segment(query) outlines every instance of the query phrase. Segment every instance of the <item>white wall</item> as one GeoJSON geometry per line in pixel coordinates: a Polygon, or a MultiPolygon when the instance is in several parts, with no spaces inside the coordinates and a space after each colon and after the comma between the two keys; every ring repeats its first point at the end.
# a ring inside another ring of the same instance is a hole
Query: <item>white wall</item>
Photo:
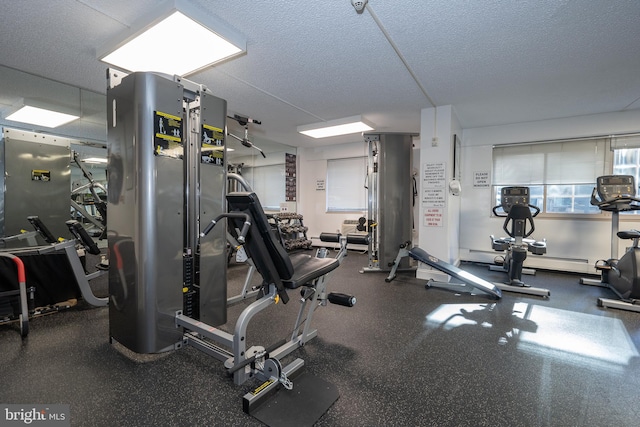
{"type": "MultiPolygon", "coordinates": [[[[460,134],[462,129],[451,105],[442,107],[423,109],[421,115],[420,151],[418,164],[420,175],[418,180],[420,209],[417,221],[419,233],[418,246],[433,255],[449,263],[456,264],[459,260],[459,227],[460,197],[452,195],[449,189],[449,184],[453,177],[453,134],[460,134]],[[440,208],[429,202],[425,203],[422,198],[425,185],[423,181],[423,176],[425,167],[444,163],[445,182],[441,183],[443,192],[444,207],[440,208]],[[425,223],[425,212],[433,209],[441,211],[443,215],[439,225],[430,225],[425,223]]],[[[450,278],[445,274],[420,264],[417,274],[417,278],[445,281],[450,278]]]]}
{"type": "MultiPolygon", "coordinates": [[[[492,198],[490,187],[474,188],[473,183],[474,172],[492,172],[492,145],[500,144],[592,136],[640,131],[640,110],[506,125],[463,130],[461,211],[460,216],[460,259],[490,263],[498,253],[491,250],[489,234],[504,236],[502,229],[503,219],[491,218],[492,198]]],[[[547,238],[547,254],[541,257],[530,255],[524,265],[536,268],[547,268],[584,273],[594,273],[593,265],[596,260],[610,258],[611,226],[609,214],[603,214],[599,220],[553,219],[537,218],[535,222],[536,230],[532,237],[538,239],[547,238]]],[[[620,229],[640,228],[640,221],[621,220],[620,229]]],[[[619,255],[624,249],[623,244],[619,244],[619,255]]]]}
{"type": "MultiPolygon", "coordinates": [[[[326,180],[327,166],[327,160],[335,159],[367,156],[367,146],[359,134],[354,137],[358,142],[346,144],[326,146],[320,146],[316,148],[297,148],[298,172],[298,212],[304,215],[304,225],[308,227],[307,237],[318,237],[321,232],[339,232],[344,219],[357,219],[362,216],[367,216],[366,211],[333,213],[326,212],[326,190],[316,190],[317,180],[326,180]]],[[[362,191],[364,192],[365,177],[362,176],[362,191]]]]}
{"type": "MultiPolygon", "coordinates": [[[[492,200],[490,187],[473,188],[474,172],[492,172],[492,145],[498,144],[547,140],[633,132],[640,132],[640,110],[480,128],[462,129],[451,106],[438,108],[437,129],[439,147],[431,147],[434,125],[433,109],[424,110],[422,116],[420,149],[414,150],[414,168],[419,170],[420,164],[434,158],[446,159],[447,178],[451,177],[452,170],[451,143],[453,134],[462,135],[462,193],[457,198],[448,194],[446,226],[439,230],[422,225],[423,206],[418,206],[418,216],[415,221],[419,231],[419,245],[427,250],[431,245],[434,255],[453,263],[461,260],[491,262],[499,253],[492,251],[489,236],[493,234],[503,236],[502,226],[503,220],[491,217],[492,200]]],[[[535,268],[546,268],[583,273],[594,273],[593,265],[596,260],[610,257],[610,216],[604,213],[600,220],[566,220],[538,218],[535,222],[536,230],[533,237],[548,239],[548,253],[541,257],[529,255],[525,265],[535,268]]],[[[366,144],[356,135],[353,143],[338,145],[298,149],[298,212],[303,214],[305,225],[309,227],[308,237],[317,236],[322,232],[335,232],[339,230],[344,219],[357,219],[367,212],[326,213],[326,190],[316,190],[316,180],[326,180],[326,163],[328,159],[366,156],[366,144]]],[[[640,228],[640,221],[622,219],[620,228],[640,228]]],[[[619,244],[619,254],[624,250],[624,244],[619,244]]]]}

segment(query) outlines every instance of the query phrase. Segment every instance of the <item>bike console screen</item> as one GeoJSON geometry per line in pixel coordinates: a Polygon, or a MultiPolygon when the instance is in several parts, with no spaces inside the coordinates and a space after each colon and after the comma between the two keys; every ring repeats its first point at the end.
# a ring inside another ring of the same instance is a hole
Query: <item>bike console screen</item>
{"type": "Polygon", "coordinates": [[[527,187],[503,187],[501,190],[501,203],[502,207],[505,212],[509,212],[510,208],[514,205],[523,205],[528,206],[530,201],[529,188],[527,187]]]}
{"type": "Polygon", "coordinates": [[[609,202],[624,197],[635,197],[636,193],[635,184],[635,178],[631,175],[610,175],[608,176],[602,176],[597,178],[597,192],[600,199],[604,202],[609,202]]]}

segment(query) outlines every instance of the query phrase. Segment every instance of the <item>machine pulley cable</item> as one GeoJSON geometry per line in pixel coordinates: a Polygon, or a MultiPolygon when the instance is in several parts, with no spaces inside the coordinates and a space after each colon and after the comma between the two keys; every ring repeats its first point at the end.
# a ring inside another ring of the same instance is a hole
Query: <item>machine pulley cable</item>
{"type": "Polygon", "coordinates": [[[245,137],[241,138],[229,132],[226,134],[237,140],[244,146],[249,148],[253,148],[259,151],[263,158],[266,158],[266,156],[262,150],[249,140],[248,135],[248,124],[251,123],[259,125],[261,124],[261,121],[254,119],[246,117],[241,116],[237,114],[232,115],[234,116],[227,116],[227,117],[236,121],[244,127],[244,136],[245,137]]]}

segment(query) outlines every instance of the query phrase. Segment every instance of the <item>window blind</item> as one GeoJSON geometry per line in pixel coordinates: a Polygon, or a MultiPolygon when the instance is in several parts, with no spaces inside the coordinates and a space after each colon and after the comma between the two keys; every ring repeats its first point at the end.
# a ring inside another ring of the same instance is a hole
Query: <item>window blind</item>
{"type": "Polygon", "coordinates": [[[493,148],[493,185],[497,186],[516,185],[573,184],[586,184],[595,183],[597,177],[603,175],[605,170],[605,156],[606,138],[530,144],[497,146],[493,148]]]}
{"type": "Polygon", "coordinates": [[[285,166],[283,162],[282,164],[263,166],[245,167],[243,170],[243,175],[250,184],[253,190],[259,198],[262,205],[265,209],[276,210],[280,210],[280,203],[285,202],[285,187],[286,183],[285,176],[285,166]]]}
{"type": "Polygon", "coordinates": [[[355,157],[355,158],[333,159],[327,161],[327,172],[326,195],[327,211],[361,211],[367,209],[366,196],[366,190],[364,186],[367,167],[367,157],[355,157]]]}

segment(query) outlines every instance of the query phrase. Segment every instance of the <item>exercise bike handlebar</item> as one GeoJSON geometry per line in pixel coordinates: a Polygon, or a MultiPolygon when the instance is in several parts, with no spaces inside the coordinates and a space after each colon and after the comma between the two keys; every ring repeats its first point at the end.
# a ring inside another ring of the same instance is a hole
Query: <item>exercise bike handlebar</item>
{"type": "MultiPolygon", "coordinates": [[[[497,213],[497,209],[502,207],[504,212],[504,207],[500,205],[493,207],[493,213],[498,217],[507,217],[503,224],[503,229],[511,238],[516,237],[508,228],[509,223],[514,219],[518,219],[523,220],[528,222],[530,226],[530,230],[524,233],[523,238],[529,237],[535,230],[535,226],[532,218],[537,216],[540,212],[540,208],[534,205],[528,204],[527,203],[526,208],[528,208],[530,213],[528,216],[520,218],[514,218],[507,213],[501,214],[497,213]]],[[[515,206],[526,206],[523,204],[519,205],[513,205],[510,210],[515,206]]]]}
{"type": "MultiPolygon", "coordinates": [[[[535,226],[533,221],[532,220],[533,214],[532,217],[529,217],[524,220],[528,221],[530,225],[530,229],[527,233],[526,231],[522,237],[522,238],[526,238],[530,236],[535,230],[535,226]]],[[[511,237],[517,237],[510,231],[509,231],[507,226],[512,218],[509,218],[503,225],[503,230],[511,237]]]]}
{"type": "Polygon", "coordinates": [[[228,213],[222,214],[217,217],[210,222],[204,230],[200,233],[200,237],[206,236],[222,218],[235,218],[244,219],[245,221],[241,230],[237,238],[238,243],[243,244],[245,243],[247,234],[251,225],[250,216],[246,213],[237,212],[228,213]]]}
{"type": "Polygon", "coordinates": [[[602,210],[640,210],[640,205],[635,205],[631,203],[640,203],[640,199],[629,195],[614,195],[611,199],[605,200],[601,199],[596,187],[594,187],[591,196],[590,203],[592,206],[596,206],[602,210]],[[618,208],[618,206],[623,206],[622,208],[618,208]]]}
{"type": "MultiPolygon", "coordinates": [[[[508,215],[504,210],[503,206],[501,205],[497,205],[492,208],[492,210],[495,216],[500,217],[507,217],[508,215]],[[503,214],[498,213],[497,210],[499,208],[503,208],[503,214]]],[[[533,209],[532,216],[532,217],[536,217],[540,212],[540,208],[534,205],[528,204],[527,206],[531,209],[533,209]]]]}

